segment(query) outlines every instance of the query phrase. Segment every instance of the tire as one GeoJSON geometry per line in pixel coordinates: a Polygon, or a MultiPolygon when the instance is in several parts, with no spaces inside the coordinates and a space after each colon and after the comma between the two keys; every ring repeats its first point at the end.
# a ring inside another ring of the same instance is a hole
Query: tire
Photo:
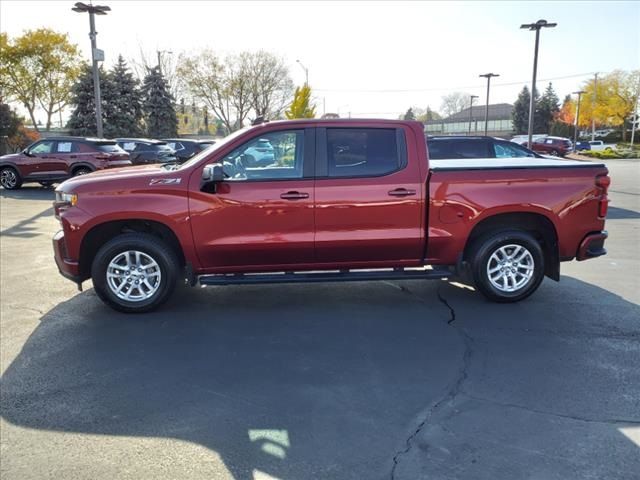
{"type": "Polygon", "coordinates": [[[92,172],[92,170],[86,167],[79,167],[73,171],[73,177],[75,177],[88,174],[92,172]]]}
{"type": "Polygon", "coordinates": [[[3,167],[0,170],[0,184],[4,189],[8,190],[12,190],[19,189],[22,185],[22,180],[19,173],[12,167],[3,167]]]}
{"type": "Polygon", "coordinates": [[[485,297],[494,302],[507,303],[517,302],[529,296],[538,288],[544,277],[544,256],[541,245],[531,234],[518,230],[504,230],[491,232],[479,238],[473,245],[469,258],[473,279],[477,288],[485,297]],[[495,267],[499,270],[490,273],[495,267]]]}
{"type": "Polygon", "coordinates": [[[141,313],[154,310],[166,301],[173,292],[181,268],[175,253],[164,241],[150,234],[138,233],[126,233],[113,238],[100,248],[92,262],[91,273],[94,289],[101,300],[116,310],[127,313],[141,313]],[[117,264],[123,268],[112,266],[117,264]]]}
{"type": "Polygon", "coordinates": [[[45,188],[49,188],[52,187],[53,183],[54,182],[40,181],[42,182],[38,182],[41,186],[45,188]]]}
{"type": "Polygon", "coordinates": [[[550,153],[550,155],[555,156],[560,156],[559,152],[556,150],[551,150],[550,153]]]}

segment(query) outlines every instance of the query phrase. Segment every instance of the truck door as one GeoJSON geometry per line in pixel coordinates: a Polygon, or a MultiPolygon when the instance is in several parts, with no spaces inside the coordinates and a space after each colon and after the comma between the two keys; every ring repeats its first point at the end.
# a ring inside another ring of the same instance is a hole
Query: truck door
{"type": "Polygon", "coordinates": [[[315,248],[317,262],[333,264],[356,264],[362,262],[397,264],[405,260],[417,263],[422,257],[424,249],[424,201],[420,170],[414,147],[409,155],[404,128],[350,128],[342,127],[336,128],[319,128],[317,132],[318,152],[316,160],[316,225],[315,248]]]}
{"type": "MultiPolygon", "coordinates": [[[[267,132],[259,134],[223,156],[223,165],[227,180],[217,184],[215,192],[202,191],[199,185],[200,178],[190,178],[190,215],[193,234],[198,256],[203,266],[208,269],[229,268],[235,271],[290,268],[297,264],[313,263],[314,229],[314,182],[313,178],[314,130],[309,128],[267,132]],[[269,145],[270,162],[256,162],[257,145],[269,145]]],[[[195,175],[202,175],[198,170],[195,175]]]]}

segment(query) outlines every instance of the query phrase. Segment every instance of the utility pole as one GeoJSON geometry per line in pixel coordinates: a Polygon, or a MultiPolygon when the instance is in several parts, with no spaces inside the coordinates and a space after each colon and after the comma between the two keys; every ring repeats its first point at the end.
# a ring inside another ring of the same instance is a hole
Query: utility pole
{"type": "Polygon", "coordinates": [[[470,99],[469,118],[469,128],[468,133],[470,136],[471,132],[471,125],[473,120],[472,116],[473,100],[476,98],[480,98],[476,95],[470,95],[470,99]]]}
{"type": "Polygon", "coordinates": [[[485,128],[484,129],[484,135],[487,136],[488,130],[488,121],[489,103],[490,83],[491,77],[498,77],[500,74],[489,73],[485,74],[478,75],[481,77],[487,78],[487,89],[486,100],[485,115],[484,124],[485,128]]]}
{"type": "Polygon", "coordinates": [[[594,89],[592,99],[592,127],[591,140],[594,141],[595,139],[595,110],[597,103],[597,85],[598,75],[597,71],[594,75],[594,89]]]}
{"type": "Polygon", "coordinates": [[[539,41],[539,37],[541,28],[552,28],[558,25],[555,23],[549,23],[545,20],[541,19],[535,23],[529,24],[522,24],[520,28],[536,32],[535,39],[534,57],[532,83],[529,112],[528,133],[528,147],[531,148],[533,131],[533,126],[535,107],[535,94],[537,71],[539,41]]]}
{"type": "Polygon", "coordinates": [[[71,10],[83,13],[88,11],[90,23],[90,34],[92,53],[93,81],[94,85],[94,96],[96,116],[96,133],[99,138],[103,137],[102,109],[101,108],[101,95],[99,77],[99,61],[104,61],[104,52],[97,48],[95,25],[95,15],[105,15],[111,10],[109,6],[91,5],[87,5],[81,2],[77,2],[71,10]]]}
{"type": "Polygon", "coordinates": [[[296,62],[302,67],[305,72],[305,85],[308,86],[309,84],[308,72],[308,68],[305,67],[300,60],[296,60],[296,62]]]}
{"type": "MultiPolygon", "coordinates": [[[[638,117],[638,105],[640,102],[640,79],[639,77],[638,85],[635,98],[635,107],[633,116],[632,121],[632,131],[630,145],[632,150],[633,148],[635,137],[635,133],[636,129],[640,126],[640,120],[638,117]]],[[[623,123],[623,130],[624,128],[624,121],[623,123]]]]}
{"type": "Polygon", "coordinates": [[[574,131],[573,150],[575,152],[577,151],[576,148],[577,139],[579,126],[579,118],[580,112],[581,96],[587,92],[580,90],[582,91],[573,92],[573,94],[577,94],[578,98],[576,112],[575,127],[574,131]]]}

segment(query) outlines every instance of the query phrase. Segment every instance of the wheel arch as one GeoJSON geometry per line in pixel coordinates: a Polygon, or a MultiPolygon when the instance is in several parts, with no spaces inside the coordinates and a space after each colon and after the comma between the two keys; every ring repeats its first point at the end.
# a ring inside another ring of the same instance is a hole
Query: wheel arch
{"type": "Polygon", "coordinates": [[[510,212],[497,214],[485,217],[474,226],[467,239],[462,259],[467,260],[475,241],[491,231],[504,230],[523,230],[530,233],[540,242],[544,254],[545,266],[545,275],[557,281],[560,277],[560,265],[557,230],[552,220],[542,213],[528,212],[510,212]]]}
{"type": "Polygon", "coordinates": [[[79,265],[80,275],[85,278],[89,278],[91,270],[91,265],[96,254],[101,247],[116,236],[125,233],[130,233],[134,232],[151,234],[166,242],[167,244],[176,254],[181,267],[185,265],[186,261],[183,249],[176,234],[171,227],[159,221],[140,218],[131,219],[111,220],[93,226],[83,237],[80,247],[79,265]]]}
{"type": "Polygon", "coordinates": [[[69,169],[71,174],[73,175],[78,169],[82,168],[86,168],[90,170],[91,172],[96,171],[96,167],[90,163],[86,162],[78,162],[71,164],[71,165],[69,169]]]}

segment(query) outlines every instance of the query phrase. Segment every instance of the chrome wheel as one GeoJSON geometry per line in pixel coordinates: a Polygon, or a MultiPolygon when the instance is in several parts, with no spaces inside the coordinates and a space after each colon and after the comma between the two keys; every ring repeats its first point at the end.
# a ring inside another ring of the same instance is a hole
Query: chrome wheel
{"type": "Polygon", "coordinates": [[[16,187],[18,181],[16,173],[11,169],[4,169],[0,174],[0,183],[4,188],[8,189],[12,189],[16,187]]]}
{"type": "Polygon", "coordinates": [[[493,287],[502,292],[512,293],[517,291],[528,285],[534,275],[535,264],[531,252],[526,248],[521,245],[513,244],[508,244],[500,247],[492,253],[487,264],[487,275],[493,287]]]}
{"type": "Polygon", "coordinates": [[[137,302],[149,299],[157,292],[160,286],[162,278],[160,267],[156,261],[150,256],[143,252],[135,250],[130,250],[117,254],[109,263],[106,274],[108,287],[118,298],[132,302],[137,302]]]}

